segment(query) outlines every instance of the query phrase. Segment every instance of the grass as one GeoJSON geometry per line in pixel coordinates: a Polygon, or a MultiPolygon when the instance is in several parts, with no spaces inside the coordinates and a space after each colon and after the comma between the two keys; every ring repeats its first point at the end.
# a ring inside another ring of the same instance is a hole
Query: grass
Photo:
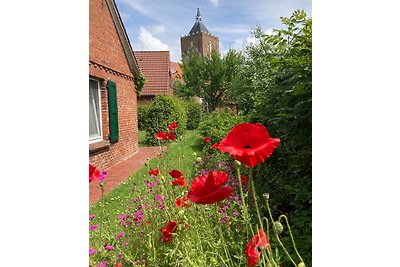
{"type": "Polygon", "coordinates": [[[139,147],[143,147],[150,146],[147,141],[146,138],[146,132],[143,130],[139,130],[138,135],[138,143],[139,147]]]}
{"type": "Polygon", "coordinates": [[[164,154],[163,158],[161,161],[157,158],[152,159],[145,165],[135,173],[131,175],[128,179],[119,186],[115,188],[92,206],[89,210],[90,214],[96,214],[97,221],[106,220],[109,225],[108,231],[112,232],[117,229],[117,222],[118,216],[126,210],[126,204],[133,198],[131,190],[135,183],[137,184],[136,189],[139,190],[144,190],[145,184],[143,181],[149,178],[148,171],[151,166],[154,170],[158,164],[164,177],[168,177],[167,170],[178,169],[189,176],[192,173],[193,163],[201,153],[201,149],[199,145],[199,141],[201,137],[198,131],[188,131],[180,138],[179,142],[175,142],[168,145],[168,152],[164,154]],[[197,152],[197,156],[193,154],[197,152]]]}

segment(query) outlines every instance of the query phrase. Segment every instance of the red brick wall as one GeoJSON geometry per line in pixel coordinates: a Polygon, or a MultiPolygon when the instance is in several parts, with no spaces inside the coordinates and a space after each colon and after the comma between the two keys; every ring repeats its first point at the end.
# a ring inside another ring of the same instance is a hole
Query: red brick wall
{"type": "MultiPolygon", "coordinates": [[[[109,131],[108,100],[106,85],[108,80],[112,80],[116,83],[117,91],[119,138],[117,142],[111,144],[100,151],[89,154],[89,162],[100,169],[107,168],[135,154],[138,150],[137,108],[137,95],[136,95],[133,75],[131,72],[116,30],[107,6],[106,0],[90,0],[89,47],[89,77],[100,80],[103,140],[108,140],[109,131]]],[[[94,147],[91,143],[90,147],[94,147]]]]}
{"type": "Polygon", "coordinates": [[[219,39],[218,37],[203,33],[198,33],[193,35],[187,36],[181,38],[181,55],[182,57],[185,53],[186,55],[189,47],[190,49],[190,45],[191,41],[193,44],[193,48],[197,48],[198,51],[203,55],[210,54],[210,52],[208,46],[210,40],[212,44],[212,48],[219,52],[219,39]]]}

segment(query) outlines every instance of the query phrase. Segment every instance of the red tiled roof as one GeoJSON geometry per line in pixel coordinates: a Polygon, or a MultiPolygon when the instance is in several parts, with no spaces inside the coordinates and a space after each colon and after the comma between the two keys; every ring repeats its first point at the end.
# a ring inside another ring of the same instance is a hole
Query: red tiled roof
{"type": "Polygon", "coordinates": [[[135,56],[137,60],[139,67],[142,71],[147,80],[142,90],[142,95],[172,95],[172,82],[170,70],[170,58],[169,51],[134,51],[135,56]]]}
{"type": "Polygon", "coordinates": [[[171,63],[171,69],[172,79],[175,80],[181,80],[183,76],[182,68],[181,67],[179,63],[175,62],[171,62],[173,61],[169,62],[171,63]]]}

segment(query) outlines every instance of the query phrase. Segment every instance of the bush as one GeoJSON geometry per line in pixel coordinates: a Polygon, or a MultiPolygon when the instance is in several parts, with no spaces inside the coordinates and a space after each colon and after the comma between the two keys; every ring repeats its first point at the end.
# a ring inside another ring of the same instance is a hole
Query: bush
{"type": "Polygon", "coordinates": [[[140,130],[144,130],[146,127],[146,121],[147,113],[150,107],[150,105],[140,105],[142,106],[138,106],[138,129],[140,130]]]}
{"type": "Polygon", "coordinates": [[[213,144],[218,143],[225,137],[234,126],[245,121],[245,117],[233,114],[226,110],[222,111],[215,111],[208,115],[204,117],[202,121],[199,126],[199,131],[203,137],[210,137],[210,142],[208,143],[203,142],[203,148],[208,147],[213,144]]]}
{"type": "Polygon", "coordinates": [[[145,124],[146,138],[150,145],[154,145],[159,143],[154,139],[155,133],[160,132],[169,131],[168,126],[170,123],[175,122],[180,126],[175,130],[175,135],[178,137],[182,135],[186,129],[187,113],[185,106],[182,100],[172,96],[156,96],[152,104],[148,108],[145,120],[145,124]]]}
{"type": "Polygon", "coordinates": [[[202,115],[202,108],[201,104],[198,103],[193,101],[188,101],[186,102],[187,114],[187,124],[186,126],[188,130],[194,130],[198,128],[201,121],[202,115]]]}

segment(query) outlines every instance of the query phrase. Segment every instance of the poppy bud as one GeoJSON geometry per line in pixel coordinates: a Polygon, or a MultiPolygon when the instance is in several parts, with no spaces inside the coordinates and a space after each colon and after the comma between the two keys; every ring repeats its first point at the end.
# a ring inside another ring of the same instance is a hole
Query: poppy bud
{"type": "Polygon", "coordinates": [[[234,163],[238,166],[242,165],[241,164],[241,162],[237,160],[235,160],[234,163]]]}
{"type": "Polygon", "coordinates": [[[202,160],[202,158],[201,157],[197,157],[196,161],[199,162],[203,161],[202,160]]]}
{"type": "Polygon", "coordinates": [[[273,230],[274,228],[275,233],[279,235],[281,232],[282,234],[283,228],[282,224],[278,221],[275,221],[273,225],[273,230]]]}
{"type": "Polygon", "coordinates": [[[307,266],[303,263],[305,262],[302,262],[298,264],[297,267],[305,267],[307,266]]]}

